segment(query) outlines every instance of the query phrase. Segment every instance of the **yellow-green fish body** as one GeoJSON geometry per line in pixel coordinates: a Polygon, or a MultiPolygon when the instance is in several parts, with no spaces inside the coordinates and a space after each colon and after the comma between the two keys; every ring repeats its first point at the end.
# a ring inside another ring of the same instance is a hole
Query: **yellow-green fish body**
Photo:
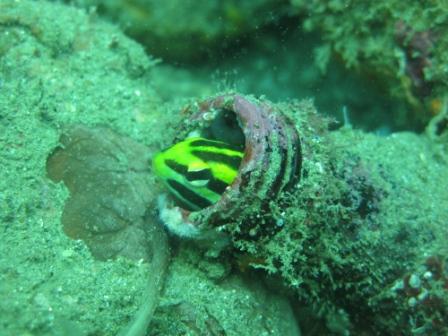
{"type": "Polygon", "coordinates": [[[192,211],[197,211],[209,206],[217,202],[227,187],[233,182],[237,175],[240,164],[243,157],[243,152],[228,144],[223,142],[197,137],[192,137],[180,142],[165,150],[155,155],[153,159],[153,169],[155,173],[167,187],[180,207],[192,211]]]}

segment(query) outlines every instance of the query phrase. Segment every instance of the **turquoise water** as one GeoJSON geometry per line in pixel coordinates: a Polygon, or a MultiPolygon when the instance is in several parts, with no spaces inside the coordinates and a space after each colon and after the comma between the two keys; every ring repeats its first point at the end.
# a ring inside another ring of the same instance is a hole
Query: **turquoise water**
{"type": "Polygon", "coordinates": [[[448,6],[444,0],[427,3],[328,1],[176,1],[119,1],[79,0],[73,2],[0,0],[0,255],[0,335],[446,335],[448,331],[448,187],[448,144],[447,49],[448,6]],[[163,155],[159,172],[152,170],[152,157],[177,143],[189,143],[173,156],[163,155]],[[194,205],[212,199],[213,204],[191,213],[175,200],[176,192],[194,205]],[[245,156],[236,168],[230,145],[245,156]],[[191,136],[204,138],[201,145],[183,141],[191,136]],[[238,171],[234,178],[227,168],[238,171]]]}

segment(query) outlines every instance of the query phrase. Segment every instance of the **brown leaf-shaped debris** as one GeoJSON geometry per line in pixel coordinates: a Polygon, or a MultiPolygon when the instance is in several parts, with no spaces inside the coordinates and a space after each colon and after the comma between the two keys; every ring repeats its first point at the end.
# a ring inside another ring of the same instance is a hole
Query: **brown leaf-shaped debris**
{"type": "Polygon", "coordinates": [[[76,126],[62,133],[60,144],[47,159],[47,174],[55,182],[63,181],[71,193],[66,202],[62,217],[65,234],[74,239],[82,239],[89,247],[94,257],[101,260],[122,256],[136,260],[138,259],[151,260],[155,249],[159,248],[154,240],[154,235],[159,236],[164,234],[155,221],[145,215],[153,197],[150,188],[149,160],[148,156],[149,150],[144,146],[126,137],[120,136],[105,128],[92,129],[82,126],[76,126]]]}

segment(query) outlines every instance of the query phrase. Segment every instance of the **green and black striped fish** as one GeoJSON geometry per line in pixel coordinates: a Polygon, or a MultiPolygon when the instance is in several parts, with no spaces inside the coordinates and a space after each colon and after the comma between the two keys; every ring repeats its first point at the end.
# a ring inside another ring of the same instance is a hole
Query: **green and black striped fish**
{"type": "Polygon", "coordinates": [[[223,142],[197,137],[192,137],[180,142],[165,150],[155,155],[153,159],[153,169],[156,175],[163,181],[180,207],[190,211],[197,211],[209,206],[217,202],[227,187],[233,182],[237,175],[240,164],[243,157],[243,152],[228,144],[223,142]]]}

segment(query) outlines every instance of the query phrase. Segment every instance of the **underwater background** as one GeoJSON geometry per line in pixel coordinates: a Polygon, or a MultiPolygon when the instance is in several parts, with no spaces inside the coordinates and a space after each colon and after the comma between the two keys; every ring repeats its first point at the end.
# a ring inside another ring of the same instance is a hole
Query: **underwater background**
{"type": "Polygon", "coordinates": [[[84,0],[62,1],[0,0],[0,335],[217,335],[448,335],[448,1],[260,0],[84,0]]]}

